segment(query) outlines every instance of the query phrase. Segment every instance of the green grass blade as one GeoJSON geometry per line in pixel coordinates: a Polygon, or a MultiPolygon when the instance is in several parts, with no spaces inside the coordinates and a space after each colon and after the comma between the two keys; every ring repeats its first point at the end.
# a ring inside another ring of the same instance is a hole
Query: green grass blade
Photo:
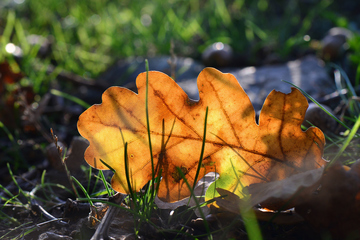
{"type": "Polygon", "coordinates": [[[7,163],[7,167],[12,180],[16,186],[19,191],[19,193],[23,194],[26,199],[27,199],[28,203],[30,203],[30,198],[29,200],[28,196],[22,189],[16,180],[14,175],[13,174],[12,169],[11,171],[10,165],[11,164],[7,163]]]}
{"type": "Polygon", "coordinates": [[[83,192],[91,206],[95,206],[94,205],[87,191],[86,190],[78,180],[73,176],[71,176],[72,180],[78,185],[83,192]]]}
{"type": "Polygon", "coordinates": [[[344,142],[342,147],[336,155],[326,167],[326,168],[328,167],[337,161],[337,160],[343,153],[348,146],[351,141],[357,133],[358,130],[360,126],[360,116],[359,116],[356,121],[355,124],[351,130],[348,136],[344,142]]]}
{"type": "Polygon", "coordinates": [[[313,102],[317,105],[325,112],[340,124],[344,127],[349,130],[351,130],[351,128],[349,127],[340,120],[326,109],[317,101],[311,96],[303,90],[297,86],[290,82],[283,80],[281,80],[291,85],[300,91],[313,102]]]}
{"type": "Polygon", "coordinates": [[[12,239],[14,240],[18,240],[18,239],[20,240],[25,239],[25,236],[36,230],[38,230],[38,226],[33,226],[33,227],[24,232],[23,232],[16,237],[12,239]]]}
{"type": "Polygon", "coordinates": [[[329,63],[329,67],[330,66],[339,71],[341,75],[344,79],[350,91],[352,96],[357,96],[356,93],[356,92],[351,83],[350,80],[344,70],[338,65],[334,63],[329,63]]]}
{"type": "Polygon", "coordinates": [[[18,201],[17,197],[19,196],[18,195],[14,196],[6,200],[3,205],[0,209],[1,211],[7,204],[12,203],[12,200],[16,199],[17,201],[21,203],[22,202],[18,201]]]}
{"type": "MultiPolygon", "coordinates": [[[[0,215],[1,215],[7,219],[9,221],[14,224],[19,225],[21,224],[17,219],[6,214],[5,212],[1,211],[0,210],[0,215]]],[[[0,237],[1,240],[3,238],[1,237],[0,237]]]]}
{"type": "Polygon", "coordinates": [[[184,174],[181,169],[182,168],[177,167],[177,171],[178,171],[181,177],[184,181],[186,185],[190,191],[191,193],[191,198],[192,196],[194,200],[197,208],[198,208],[200,214],[204,221],[205,230],[206,230],[209,237],[209,239],[213,239],[212,236],[211,232],[210,234],[210,229],[208,223],[205,219],[206,219],[204,214],[201,208],[198,200],[195,195],[192,187],[188,182],[184,174]]]}
{"type": "Polygon", "coordinates": [[[73,191],[72,191],[63,185],[55,183],[44,183],[40,185],[37,185],[31,190],[30,195],[31,197],[36,198],[35,195],[35,194],[39,189],[43,189],[48,188],[50,193],[51,192],[54,193],[51,188],[52,187],[56,187],[66,191],[70,194],[73,194],[73,191]]]}
{"type": "Polygon", "coordinates": [[[102,180],[108,194],[108,196],[113,196],[113,194],[109,187],[104,175],[102,169],[101,171],[100,169],[99,174],[102,180]]]}
{"type": "Polygon", "coordinates": [[[129,171],[129,167],[127,153],[127,145],[128,143],[126,141],[124,148],[124,155],[125,171],[127,182],[128,187],[130,195],[132,199],[135,206],[135,209],[139,209],[139,207],[137,203],[137,197],[133,190],[132,191],[131,180],[129,171]]]}
{"type": "Polygon", "coordinates": [[[3,44],[10,42],[10,38],[14,28],[16,17],[15,12],[12,10],[11,9],[8,13],[6,23],[5,28],[1,37],[3,44]]]}
{"type": "MultiPolygon", "coordinates": [[[[13,232],[14,232],[19,229],[29,224],[31,224],[34,222],[30,221],[32,222],[27,222],[20,225],[12,229],[8,232],[2,236],[1,235],[0,239],[4,239],[6,237],[13,232]]],[[[11,238],[13,239],[17,239],[17,237],[15,238],[11,238]]],[[[7,239],[9,239],[8,237],[7,239]]]]}
{"type": "MultiPolygon", "coordinates": [[[[50,197],[49,194],[46,193],[45,190],[46,183],[45,182],[46,169],[44,170],[43,171],[41,177],[41,185],[40,185],[42,188],[43,195],[47,198],[46,199],[50,201],[50,197]]],[[[48,185],[47,187],[49,191],[50,190],[51,192],[51,189],[48,185]]]]}
{"type": "Polygon", "coordinates": [[[200,171],[202,164],[203,157],[205,148],[206,136],[207,125],[208,111],[208,107],[206,107],[206,110],[204,124],[204,129],[202,145],[200,157],[198,165],[196,174],[194,179],[193,188],[194,189],[197,182],[200,171]]]}
{"type": "MultiPolygon", "coordinates": [[[[98,182],[100,178],[101,177],[99,177],[95,175],[95,182],[91,192],[91,195],[92,197],[96,189],[98,182]]],[[[98,170],[101,171],[103,170],[98,170]]]]}
{"type": "Polygon", "coordinates": [[[101,162],[114,173],[116,173],[115,169],[113,168],[104,161],[101,159],[100,160],[101,162]]]}
{"type": "Polygon", "coordinates": [[[249,195],[241,182],[236,169],[231,161],[233,171],[237,179],[239,185],[241,185],[242,192],[243,196],[245,196],[246,197],[242,198],[244,200],[245,204],[240,206],[240,213],[244,222],[245,228],[248,235],[249,240],[262,240],[262,236],[260,228],[255,214],[253,209],[252,209],[250,200],[249,195]]]}
{"type": "Polygon", "coordinates": [[[355,86],[358,87],[360,84],[360,65],[359,63],[356,69],[355,86]]]}
{"type": "Polygon", "coordinates": [[[24,54],[24,55],[28,55],[30,50],[30,46],[26,38],[26,35],[23,27],[19,19],[15,20],[15,32],[24,54]]]}
{"type": "Polygon", "coordinates": [[[106,189],[102,190],[100,190],[97,192],[92,191],[94,192],[90,194],[91,198],[100,197],[98,196],[108,195],[108,193],[106,189]]]}
{"type": "MultiPolygon", "coordinates": [[[[154,182],[155,178],[155,172],[153,155],[151,139],[151,134],[149,116],[149,106],[148,108],[149,102],[148,96],[149,80],[149,66],[147,58],[145,61],[146,69],[146,86],[145,105],[146,117],[147,131],[149,146],[150,157],[151,161],[152,173],[152,182],[154,182]]],[[[152,189],[152,192],[154,192],[154,184],[151,185],[152,189]]],[[[152,193],[151,196],[153,195],[152,193]]]]}
{"type": "Polygon", "coordinates": [[[91,168],[90,166],[88,176],[88,180],[87,189],[86,189],[88,193],[90,190],[91,177],[92,173],[92,166],[91,168]]]}
{"type": "MultiPolygon", "coordinates": [[[[240,213],[243,219],[244,223],[248,236],[250,240],[261,240],[262,238],[261,232],[254,212],[251,207],[247,207],[245,206],[250,206],[250,203],[248,198],[249,194],[245,192],[244,187],[240,180],[241,180],[239,176],[238,177],[238,172],[233,163],[231,159],[230,162],[231,160],[232,169],[237,180],[238,185],[240,185],[240,189],[242,189],[241,193],[243,196],[243,200],[248,202],[248,204],[244,204],[244,205],[241,209],[240,213]]],[[[242,159],[243,159],[245,163],[247,161],[242,157],[240,153],[239,153],[224,140],[219,137],[215,135],[217,138],[221,140],[224,144],[228,146],[242,159]]],[[[260,173],[259,176],[263,176],[260,173]]],[[[215,181],[215,185],[216,183],[218,181],[215,181]]]]}
{"type": "Polygon", "coordinates": [[[9,130],[3,123],[4,122],[0,121],[0,128],[2,128],[7,135],[10,141],[14,144],[16,144],[16,143],[13,136],[9,130]]]}
{"type": "Polygon", "coordinates": [[[55,89],[51,89],[50,92],[51,94],[62,97],[69,100],[74,102],[83,107],[86,109],[90,107],[92,105],[90,105],[84,101],[78,98],[66,93],[60,91],[55,89]]]}
{"type": "Polygon", "coordinates": [[[2,185],[0,183],[0,189],[10,196],[10,197],[14,197],[14,195],[6,188],[2,185]]]}

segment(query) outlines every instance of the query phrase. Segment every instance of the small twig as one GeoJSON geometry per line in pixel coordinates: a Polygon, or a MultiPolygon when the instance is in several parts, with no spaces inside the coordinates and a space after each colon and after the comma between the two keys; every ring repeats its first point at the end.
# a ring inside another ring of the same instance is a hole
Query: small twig
{"type": "Polygon", "coordinates": [[[67,157],[63,157],[63,150],[58,144],[58,138],[53,132],[52,128],[50,128],[51,134],[56,147],[58,151],[61,162],[65,169],[66,174],[69,182],[77,198],[79,198],[79,194],[78,193],[71,177],[70,172],[68,169],[65,160],[66,162],[67,157]]]}
{"type": "Polygon", "coordinates": [[[31,203],[31,210],[37,214],[35,215],[38,215],[44,217],[46,220],[51,221],[55,221],[55,223],[60,224],[58,225],[64,226],[68,225],[68,223],[57,218],[53,216],[49,213],[40,205],[34,200],[32,200],[31,203]]]}
{"type": "MultiPolygon", "coordinates": [[[[92,237],[91,240],[106,240],[110,239],[108,235],[108,231],[114,217],[118,214],[121,209],[112,205],[109,205],[109,207],[99,226],[97,227],[96,231],[92,237]]],[[[122,193],[118,193],[109,199],[109,201],[119,205],[122,202],[125,195],[121,194],[122,193]]]]}

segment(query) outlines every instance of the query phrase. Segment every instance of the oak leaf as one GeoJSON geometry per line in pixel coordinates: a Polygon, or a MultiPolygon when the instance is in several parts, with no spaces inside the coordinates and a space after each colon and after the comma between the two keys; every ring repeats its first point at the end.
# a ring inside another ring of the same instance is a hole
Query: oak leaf
{"type": "MultiPolygon", "coordinates": [[[[324,163],[322,156],[325,141],[323,133],[317,128],[311,128],[304,132],[300,129],[308,104],[305,98],[296,88],[288,94],[272,91],[265,101],[257,124],[255,120],[255,111],[247,95],[233,75],[224,73],[212,68],[206,68],[199,74],[197,83],[200,97],[198,102],[190,100],[184,91],[168,76],[159,72],[148,71],[148,108],[154,166],[157,175],[162,169],[162,179],[157,196],[163,201],[174,202],[189,196],[190,192],[177,170],[181,169],[190,185],[193,186],[202,147],[206,108],[208,108],[204,154],[198,180],[209,172],[218,172],[220,177],[216,182],[216,187],[223,188],[240,195],[243,187],[253,183],[281,180],[293,174],[320,167],[324,163]]],[[[108,169],[107,165],[116,170],[111,182],[113,189],[123,193],[129,191],[126,179],[124,160],[124,145],[128,144],[128,156],[131,185],[134,190],[139,190],[153,177],[147,132],[146,111],[146,73],[142,73],[136,79],[138,94],[122,87],[112,87],[106,90],[102,97],[102,104],[92,106],[79,117],[78,128],[81,135],[90,141],[90,145],[85,153],[85,159],[92,166],[99,169],[108,169]]]]}

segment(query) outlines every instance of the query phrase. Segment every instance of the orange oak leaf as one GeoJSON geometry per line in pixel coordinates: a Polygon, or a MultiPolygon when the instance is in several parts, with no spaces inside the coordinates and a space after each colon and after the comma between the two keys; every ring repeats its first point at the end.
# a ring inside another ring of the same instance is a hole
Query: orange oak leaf
{"type": "MultiPolygon", "coordinates": [[[[208,108],[204,154],[198,180],[210,171],[220,173],[220,177],[216,182],[216,187],[223,188],[240,195],[241,189],[249,184],[283,179],[293,174],[320,167],[324,162],[322,156],[325,141],[323,133],[317,128],[311,128],[304,132],[300,129],[308,104],[305,98],[296,88],[288,94],[272,91],[266,99],[261,112],[258,125],[255,120],[255,111],[247,95],[233,75],[223,73],[213,68],[206,68],[199,74],[197,83],[201,100],[197,102],[190,100],[184,91],[168,76],[160,72],[148,71],[148,106],[152,151],[156,175],[162,169],[162,179],[159,187],[158,196],[162,201],[173,202],[189,196],[190,192],[177,169],[181,169],[190,185],[193,186],[202,147],[206,108],[208,108]]],[[[99,169],[108,169],[106,164],[116,171],[111,182],[113,189],[123,193],[129,191],[126,179],[124,159],[124,147],[127,142],[129,169],[131,180],[131,185],[134,190],[140,190],[152,177],[152,169],[147,132],[146,111],[146,73],[142,73],[136,79],[138,94],[122,87],[112,87],[106,90],[102,97],[102,104],[92,106],[79,117],[78,128],[81,135],[90,141],[90,145],[85,153],[85,159],[92,166],[99,169]]]]}

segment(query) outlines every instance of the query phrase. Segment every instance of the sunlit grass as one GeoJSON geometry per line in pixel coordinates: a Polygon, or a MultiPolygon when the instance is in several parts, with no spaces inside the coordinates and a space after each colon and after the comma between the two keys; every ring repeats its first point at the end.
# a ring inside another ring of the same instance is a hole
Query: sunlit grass
{"type": "MultiPolygon", "coordinates": [[[[252,54],[264,47],[268,46],[282,56],[286,56],[296,47],[301,47],[309,43],[302,38],[316,22],[318,12],[327,12],[332,1],[323,0],[308,6],[296,1],[283,5],[284,13],[281,19],[273,16],[273,11],[278,9],[276,4],[270,4],[269,0],[253,1],[254,2],[215,0],[202,2],[197,0],[183,1],[123,1],[119,2],[78,0],[59,3],[57,0],[42,1],[29,0],[15,7],[0,11],[0,18],[8,20],[1,41],[5,43],[12,42],[21,47],[25,55],[30,55],[32,48],[25,38],[31,34],[35,34],[45,37],[51,36],[53,43],[53,51],[49,57],[56,61],[61,68],[80,75],[94,77],[103,71],[117,59],[132,56],[140,56],[169,55],[171,40],[175,43],[175,54],[182,56],[190,56],[198,58],[203,50],[212,43],[219,41],[230,44],[236,52],[250,54],[248,58],[253,58],[252,54]],[[309,11],[303,18],[300,7],[309,11]]],[[[328,22],[335,21],[328,13],[328,22]]]]}

